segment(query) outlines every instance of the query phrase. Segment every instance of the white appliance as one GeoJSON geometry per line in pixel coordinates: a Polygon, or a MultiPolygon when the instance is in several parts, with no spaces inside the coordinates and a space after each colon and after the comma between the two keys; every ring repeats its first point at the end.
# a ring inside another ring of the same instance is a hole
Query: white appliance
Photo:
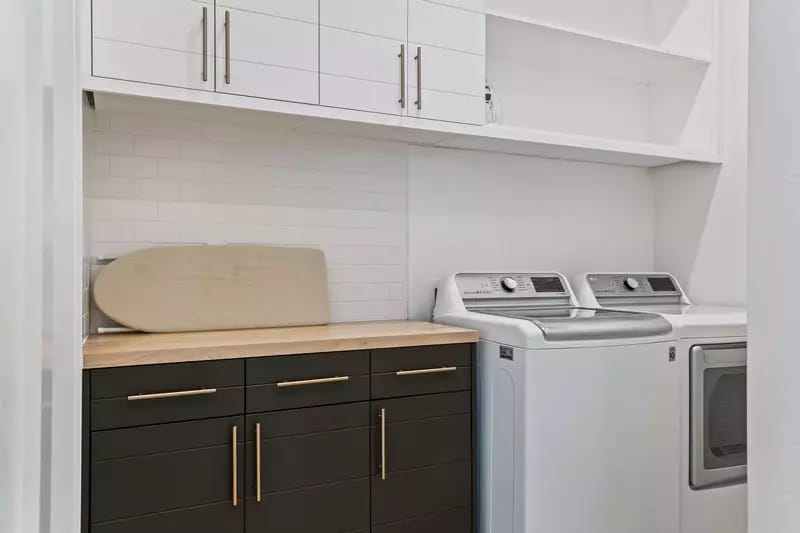
{"type": "Polygon", "coordinates": [[[443,280],[438,287],[434,316],[437,322],[475,329],[480,332],[477,364],[479,532],[487,533],[676,533],[679,529],[679,437],[679,372],[672,358],[676,340],[671,324],[660,315],[579,308],[567,280],[558,273],[456,273],[443,280]]]}
{"type": "Polygon", "coordinates": [[[747,366],[746,313],[744,309],[693,305],[675,277],[667,273],[590,273],[577,276],[574,285],[581,304],[606,308],[659,313],[673,324],[679,337],[677,357],[681,379],[681,532],[686,533],[745,533],[747,529],[747,509],[746,370],[747,366]]]}

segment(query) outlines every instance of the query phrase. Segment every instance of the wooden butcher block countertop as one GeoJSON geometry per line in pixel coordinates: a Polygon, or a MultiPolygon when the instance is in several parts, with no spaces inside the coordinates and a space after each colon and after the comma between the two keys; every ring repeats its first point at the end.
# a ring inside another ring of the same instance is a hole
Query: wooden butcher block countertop
{"type": "Polygon", "coordinates": [[[358,350],[478,342],[478,332],[434,323],[411,321],[379,321],[375,322],[341,323],[331,325],[181,333],[129,333],[94,335],[89,337],[84,346],[84,369],[199,361],[267,356],[302,354],[358,350]]]}

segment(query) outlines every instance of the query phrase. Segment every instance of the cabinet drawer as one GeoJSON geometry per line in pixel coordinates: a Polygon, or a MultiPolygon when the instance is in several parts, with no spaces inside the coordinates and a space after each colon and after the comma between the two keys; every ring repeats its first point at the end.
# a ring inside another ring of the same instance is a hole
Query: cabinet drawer
{"type": "Polygon", "coordinates": [[[369,477],[297,490],[266,494],[259,503],[253,498],[246,499],[246,531],[256,533],[333,533],[362,531],[366,533],[369,529],[370,497],[369,477]]]}
{"type": "Polygon", "coordinates": [[[215,361],[204,363],[189,363],[92,370],[91,387],[91,430],[101,430],[235,415],[244,413],[243,361],[215,361]]]}
{"type": "Polygon", "coordinates": [[[147,425],[234,415],[244,413],[244,387],[217,389],[214,393],[174,397],[170,396],[139,400],[134,400],[127,397],[95,400],[91,401],[91,429],[94,431],[147,425]]]}
{"type": "Polygon", "coordinates": [[[450,366],[463,367],[471,365],[471,344],[452,344],[450,345],[440,345],[374,350],[371,354],[371,369],[373,374],[392,372],[403,370],[411,370],[450,366]]]}
{"type": "Polygon", "coordinates": [[[241,504],[237,507],[233,507],[230,502],[225,502],[147,515],[128,519],[116,520],[92,525],[90,533],[173,533],[180,532],[203,533],[213,533],[242,531],[244,520],[241,504]]]}
{"type": "Polygon", "coordinates": [[[359,351],[312,355],[290,356],[253,359],[247,361],[247,409],[250,413],[362,401],[369,399],[369,352],[359,351]]]}
{"type": "Polygon", "coordinates": [[[471,462],[465,461],[395,473],[391,473],[387,479],[383,480],[378,476],[372,478],[371,522],[376,525],[419,517],[450,509],[469,507],[471,503],[471,462]]]}
{"type": "Polygon", "coordinates": [[[91,399],[97,399],[121,397],[131,395],[206,388],[226,388],[244,385],[244,363],[241,359],[205,362],[165,364],[91,370],[91,399]]]}
{"type": "Polygon", "coordinates": [[[471,507],[450,510],[408,520],[372,527],[372,533],[406,533],[410,532],[419,533],[471,533],[472,513],[471,507]]]}
{"type": "MultiPolygon", "coordinates": [[[[226,503],[233,508],[233,426],[227,429],[227,435],[218,435],[216,429],[209,429],[205,435],[201,435],[203,444],[216,443],[211,446],[166,453],[153,453],[132,457],[91,462],[91,523],[97,523],[216,503],[226,503]]],[[[237,431],[238,496],[242,497],[244,465],[242,460],[243,448],[241,431],[237,431]]],[[[127,434],[128,439],[146,441],[155,438],[160,440],[168,438],[168,431],[161,435],[146,431],[135,431],[127,434]]],[[[241,430],[244,418],[238,417],[237,427],[241,430]]]]}
{"type": "MultiPolygon", "coordinates": [[[[291,437],[268,439],[261,439],[262,494],[285,491],[298,488],[369,476],[369,428],[364,427],[291,437]]],[[[248,484],[246,488],[248,497],[256,495],[255,468],[255,443],[248,443],[246,447],[248,484]]]]}
{"type": "Polygon", "coordinates": [[[385,398],[454,391],[469,390],[472,384],[471,353],[471,346],[462,344],[379,350],[372,352],[371,398],[385,398]]]}

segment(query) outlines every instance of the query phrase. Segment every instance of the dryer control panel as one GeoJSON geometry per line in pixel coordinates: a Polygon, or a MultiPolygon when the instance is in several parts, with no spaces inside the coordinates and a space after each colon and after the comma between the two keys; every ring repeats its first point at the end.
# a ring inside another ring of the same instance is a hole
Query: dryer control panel
{"type": "Polygon", "coordinates": [[[682,296],[679,286],[671,276],[666,274],[588,274],[587,280],[595,296],[599,298],[605,296],[645,297],[660,296],[682,296]]]}

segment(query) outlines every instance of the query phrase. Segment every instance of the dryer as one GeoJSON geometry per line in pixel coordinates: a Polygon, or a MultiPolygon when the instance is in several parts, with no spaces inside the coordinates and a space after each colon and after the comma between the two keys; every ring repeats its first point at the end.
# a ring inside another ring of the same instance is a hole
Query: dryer
{"type": "Polygon", "coordinates": [[[560,273],[514,272],[467,272],[450,275],[439,284],[433,320],[480,331],[477,362],[478,504],[480,533],[676,533],[679,529],[679,434],[679,370],[672,357],[677,342],[672,325],[658,314],[625,312],[579,307],[567,280],[560,273]]]}
{"type": "Polygon", "coordinates": [[[581,304],[613,309],[658,313],[673,324],[679,337],[676,359],[680,367],[681,395],[681,475],[680,492],[682,533],[747,533],[747,503],[746,374],[747,362],[746,311],[740,308],[694,305],[675,277],[667,273],[590,273],[577,276],[573,282],[581,304]]]}

